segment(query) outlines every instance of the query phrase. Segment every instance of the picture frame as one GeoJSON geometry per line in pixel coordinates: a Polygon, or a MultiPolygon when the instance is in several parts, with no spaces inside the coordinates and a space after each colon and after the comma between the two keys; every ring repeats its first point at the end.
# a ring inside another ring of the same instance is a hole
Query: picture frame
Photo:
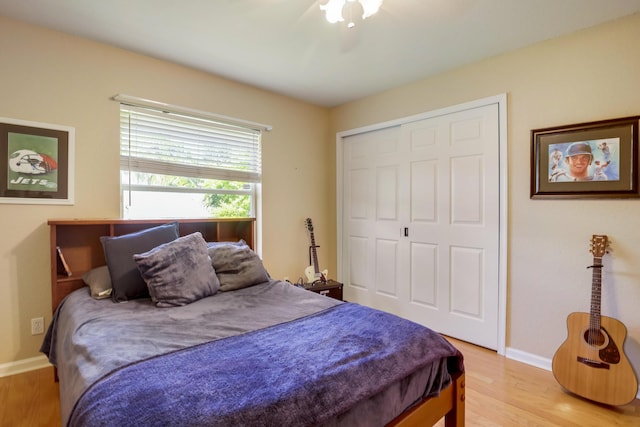
{"type": "Polygon", "coordinates": [[[74,204],[74,165],[75,131],[73,127],[0,117],[0,203],[17,204],[47,204],[70,205],[74,204]]]}
{"type": "Polygon", "coordinates": [[[531,130],[531,164],[530,199],[579,199],[612,198],[640,198],[638,166],[638,135],[640,116],[628,117],[531,130]]]}

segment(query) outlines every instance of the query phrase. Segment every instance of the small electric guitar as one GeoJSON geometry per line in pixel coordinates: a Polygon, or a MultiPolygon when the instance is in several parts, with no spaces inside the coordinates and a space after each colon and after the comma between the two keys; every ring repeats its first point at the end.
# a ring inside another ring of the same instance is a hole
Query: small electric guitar
{"type": "Polygon", "coordinates": [[[307,218],[306,221],[307,228],[309,232],[311,244],[309,248],[310,252],[310,257],[312,264],[305,269],[305,276],[307,280],[307,283],[313,283],[319,281],[325,283],[327,279],[328,273],[327,269],[320,271],[318,264],[317,253],[316,248],[318,247],[315,243],[314,232],[311,218],[307,218]]]}
{"type": "Polygon", "coordinates": [[[624,405],[634,400],[638,391],[638,383],[633,369],[623,351],[623,347],[627,332],[623,323],[613,318],[601,316],[601,282],[602,258],[608,246],[608,239],[606,235],[593,235],[590,251],[593,255],[592,276],[591,313],[573,312],[567,318],[568,337],[553,356],[552,371],[557,381],[566,389],[575,394],[594,401],[610,405],[624,405]]]}

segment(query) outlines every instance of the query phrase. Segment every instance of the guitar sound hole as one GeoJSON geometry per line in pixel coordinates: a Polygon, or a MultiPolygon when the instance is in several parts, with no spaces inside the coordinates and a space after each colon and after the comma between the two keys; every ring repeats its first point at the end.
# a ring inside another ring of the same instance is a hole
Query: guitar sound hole
{"type": "Polygon", "coordinates": [[[603,345],[605,341],[605,337],[601,330],[591,329],[586,329],[584,336],[585,341],[590,345],[599,346],[603,345]]]}

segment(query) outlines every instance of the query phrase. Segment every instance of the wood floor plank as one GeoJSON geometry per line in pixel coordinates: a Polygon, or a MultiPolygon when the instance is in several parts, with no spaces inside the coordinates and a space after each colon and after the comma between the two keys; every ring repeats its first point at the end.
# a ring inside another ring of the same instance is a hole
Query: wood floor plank
{"type": "Polygon", "coordinates": [[[7,427],[58,427],[60,423],[59,394],[58,384],[53,381],[53,368],[45,368],[0,379],[0,426],[7,427]]]}
{"type": "MultiPolygon", "coordinates": [[[[640,426],[640,400],[636,400],[627,406],[611,407],[590,402],[565,392],[555,380],[551,372],[498,356],[495,352],[450,338],[450,340],[465,355],[466,379],[466,425],[470,427],[571,427],[640,426]]],[[[0,427],[60,427],[59,397],[58,386],[53,380],[53,368],[48,368],[0,379],[0,427]]],[[[445,423],[441,421],[436,426],[443,427],[445,423]]]]}
{"type": "Polygon", "coordinates": [[[636,400],[628,405],[620,407],[612,407],[591,402],[565,392],[555,380],[551,372],[499,356],[493,351],[456,340],[449,339],[464,355],[467,381],[466,418],[466,426],[552,426],[569,427],[640,426],[640,400],[636,400]]]}

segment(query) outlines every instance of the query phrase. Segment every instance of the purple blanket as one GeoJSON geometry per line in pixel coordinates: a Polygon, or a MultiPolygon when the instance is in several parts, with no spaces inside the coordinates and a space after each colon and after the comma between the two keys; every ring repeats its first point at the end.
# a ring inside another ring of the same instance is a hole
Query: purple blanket
{"type": "Polygon", "coordinates": [[[435,367],[424,395],[436,394],[451,382],[447,366],[453,370],[462,369],[462,356],[453,346],[433,331],[393,315],[354,304],[345,303],[304,318],[236,336],[207,343],[155,357],[120,368],[93,384],[78,400],[69,419],[70,426],[281,426],[320,425],[346,411],[359,401],[370,397],[415,371],[430,364],[435,367]]]}

